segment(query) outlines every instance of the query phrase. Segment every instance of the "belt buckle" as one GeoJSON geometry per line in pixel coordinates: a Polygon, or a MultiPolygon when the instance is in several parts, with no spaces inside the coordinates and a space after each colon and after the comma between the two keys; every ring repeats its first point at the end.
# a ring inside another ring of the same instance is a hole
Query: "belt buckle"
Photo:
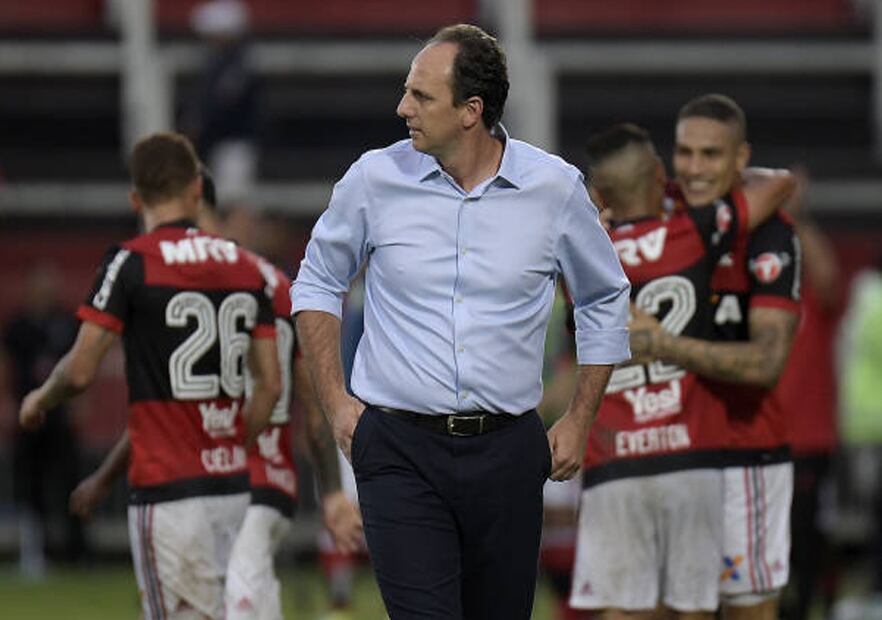
{"type": "Polygon", "coordinates": [[[464,437],[482,434],[484,431],[484,421],[485,415],[484,414],[477,416],[464,416],[450,415],[447,419],[447,433],[452,436],[457,436],[464,437]],[[466,423],[467,427],[469,421],[477,421],[477,426],[475,431],[467,431],[457,430],[457,422],[461,422],[466,423]]]}

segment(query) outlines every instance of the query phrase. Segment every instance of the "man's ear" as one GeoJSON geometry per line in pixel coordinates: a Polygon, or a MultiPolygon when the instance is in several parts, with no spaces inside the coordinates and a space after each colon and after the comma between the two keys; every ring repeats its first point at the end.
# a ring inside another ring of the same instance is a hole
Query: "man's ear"
{"type": "Polygon", "coordinates": [[[466,100],[461,106],[462,112],[461,117],[464,129],[470,129],[482,121],[482,116],[484,108],[483,100],[477,96],[473,96],[466,100]]]}
{"type": "Polygon", "coordinates": [[[130,205],[132,209],[135,213],[140,215],[142,213],[144,206],[143,201],[141,197],[135,189],[131,189],[128,196],[130,205]]]}

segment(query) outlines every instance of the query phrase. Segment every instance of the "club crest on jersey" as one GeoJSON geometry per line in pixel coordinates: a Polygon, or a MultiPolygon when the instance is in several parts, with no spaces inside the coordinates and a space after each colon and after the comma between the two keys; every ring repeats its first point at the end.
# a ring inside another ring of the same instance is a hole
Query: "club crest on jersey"
{"type": "Polygon", "coordinates": [[[620,239],[614,242],[614,246],[622,263],[628,266],[637,266],[645,262],[655,262],[661,258],[664,248],[667,228],[661,227],[635,239],[620,239]]]}
{"type": "Polygon", "coordinates": [[[199,403],[199,411],[202,417],[203,425],[203,429],[211,438],[230,437],[236,434],[235,422],[239,407],[238,401],[233,401],[229,407],[218,407],[216,403],[199,403]]]}
{"type": "Polygon", "coordinates": [[[731,208],[729,205],[721,200],[715,202],[715,216],[716,230],[712,236],[711,240],[714,245],[718,244],[722,236],[726,234],[732,226],[733,216],[731,208]]]}
{"type": "Polygon", "coordinates": [[[236,263],[240,254],[235,243],[228,240],[206,236],[193,236],[174,241],[165,240],[159,242],[162,258],[166,265],[202,263],[211,260],[222,263],[236,263]]]}
{"type": "Polygon", "coordinates": [[[729,231],[733,218],[732,211],[729,205],[719,200],[716,205],[716,226],[718,231],[723,234],[729,231]]]}
{"type": "Polygon", "coordinates": [[[786,266],[790,264],[790,257],[787,253],[778,254],[771,252],[764,252],[754,259],[750,260],[748,265],[751,271],[760,282],[767,284],[774,282],[781,274],[786,266]]]}

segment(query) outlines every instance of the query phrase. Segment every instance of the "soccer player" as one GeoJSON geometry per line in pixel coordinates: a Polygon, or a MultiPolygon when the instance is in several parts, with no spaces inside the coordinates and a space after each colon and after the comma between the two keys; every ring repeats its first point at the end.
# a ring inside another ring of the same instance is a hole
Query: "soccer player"
{"type": "MultiPolygon", "coordinates": [[[[291,450],[290,407],[292,396],[296,396],[305,416],[307,446],[316,471],[321,491],[323,515],[334,544],[347,551],[361,543],[361,522],[357,508],[342,491],[340,474],[336,460],[337,448],[329,428],[315,402],[309,377],[296,351],[288,290],[290,284],[285,274],[256,256],[245,252],[276,284],[273,303],[282,386],[282,394],[275,406],[267,428],[249,448],[248,455],[251,492],[251,501],[233,547],[228,567],[225,590],[227,620],[270,619],[282,618],[279,582],[274,571],[273,558],[290,526],[298,496],[298,479],[291,450]]],[[[97,470],[80,484],[71,496],[71,509],[86,518],[108,492],[115,478],[123,469],[128,458],[127,434],[97,470]]],[[[197,222],[200,229],[215,235],[222,234],[223,225],[218,217],[215,184],[209,171],[203,166],[201,170],[203,189],[203,205],[197,222]]]]}
{"type": "MultiPolygon", "coordinates": [[[[797,322],[799,295],[799,245],[787,217],[780,213],[753,232],[748,243],[740,245],[718,266],[714,282],[716,302],[713,315],[718,343],[675,335],[660,329],[656,323],[640,315],[630,328],[644,346],[638,345],[638,352],[723,382],[716,389],[727,405],[729,433],[729,466],[725,471],[724,565],[720,569],[725,619],[776,619],[778,594],[787,581],[790,543],[789,518],[793,481],[785,419],[777,391],[773,390],[787,359],[797,322]]],[[[747,164],[750,153],[743,110],[731,99],[722,95],[704,95],[685,104],[677,116],[674,170],[685,201],[691,206],[722,200],[739,203],[745,200],[740,173],[747,164]]]]}
{"type": "Polygon", "coordinates": [[[197,159],[189,141],[175,133],[159,133],[145,137],[134,146],[130,162],[133,187],[129,198],[147,232],[112,249],[105,259],[91,294],[76,314],[83,321],[73,347],[56,366],[47,381],[24,399],[19,418],[23,427],[38,427],[46,411],[89,387],[106,352],[122,335],[129,392],[130,487],[129,528],[135,570],[145,618],[221,618],[224,613],[223,582],[230,549],[248,505],[248,474],[246,449],[263,429],[281,392],[272,303],[274,283],[232,242],[205,233],[194,226],[200,210],[202,187],[197,159]],[[248,400],[244,400],[246,364],[255,380],[248,400]]]}
{"type": "MultiPolygon", "coordinates": [[[[652,617],[658,605],[680,618],[711,618],[718,605],[718,570],[721,554],[723,449],[727,440],[725,408],[695,374],[673,365],[635,359],[615,370],[588,439],[571,605],[577,608],[602,610],[603,619],[652,617]]],[[[696,337],[711,337],[712,313],[709,305],[711,276],[719,259],[744,239],[746,230],[766,218],[776,206],[767,200],[755,200],[749,213],[745,203],[731,205],[720,201],[692,210],[665,204],[665,172],[647,133],[629,124],[613,127],[589,140],[590,177],[596,198],[613,213],[610,234],[632,287],[632,304],[658,316],[667,330],[696,337]]],[[[780,181],[767,175],[772,190],[780,181]]]]}

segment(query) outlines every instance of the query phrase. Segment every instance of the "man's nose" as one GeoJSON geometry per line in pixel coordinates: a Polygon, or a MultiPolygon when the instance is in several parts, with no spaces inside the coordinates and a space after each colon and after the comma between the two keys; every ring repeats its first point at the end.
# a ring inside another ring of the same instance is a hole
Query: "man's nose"
{"type": "Polygon", "coordinates": [[[400,117],[406,119],[412,115],[412,108],[409,101],[408,95],[405,93],[400,100],[396,110],[396,114],[400,117]]]}

